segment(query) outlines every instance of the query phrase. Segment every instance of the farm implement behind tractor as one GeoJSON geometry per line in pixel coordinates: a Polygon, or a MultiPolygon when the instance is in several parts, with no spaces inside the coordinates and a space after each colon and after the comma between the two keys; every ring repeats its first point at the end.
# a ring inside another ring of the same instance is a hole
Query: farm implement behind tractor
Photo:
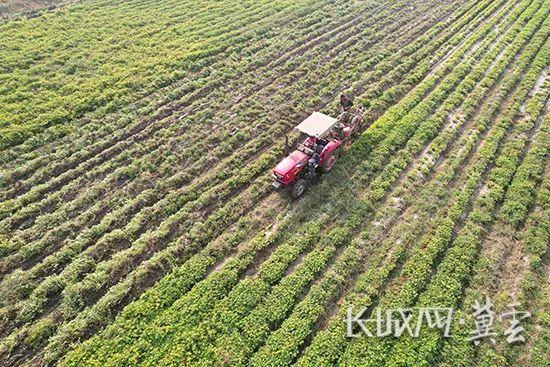
{"type": "MultiPolygon", "coordinates": [[[[301,142],[297,148],[285,157],[274,169],[272,187],[278,190],[289,189],[292,197],[297,198],[303,195],[308,186],[318,178],[320,174],[328,172],[333,168],[338,159],[341,149],[352,141],[353,137],[365,128],[363,122],[364,109],[360,106],[343,112],[337,119],[319,112],[314,112],[294,128],[302,133],[301,142]]],[[[287,145],[286,153],[290,150],[287,145]]]]}

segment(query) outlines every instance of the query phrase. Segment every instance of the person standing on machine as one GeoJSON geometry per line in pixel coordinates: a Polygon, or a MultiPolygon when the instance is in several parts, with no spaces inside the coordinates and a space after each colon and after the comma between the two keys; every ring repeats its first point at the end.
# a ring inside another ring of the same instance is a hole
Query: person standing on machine
{"type": "Polygon", "coordinates": [[[353,102],[352,99],[345,94],[341,94],[340,97],[340,107],[343,112],[347,111],[353,106],[353,102]]]}

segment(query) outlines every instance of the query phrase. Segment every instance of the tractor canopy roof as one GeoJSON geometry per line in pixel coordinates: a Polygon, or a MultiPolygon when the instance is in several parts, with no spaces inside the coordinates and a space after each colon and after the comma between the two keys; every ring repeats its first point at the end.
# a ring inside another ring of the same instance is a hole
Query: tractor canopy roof
{"type": "Polygon", "coordinates": [[[338,122],[338,120],[334,118],[319,112],[314,112],[298,125],[294,128],[310,136],[313,136],[318,138],[322,137],[330,131],[338,122]]]}

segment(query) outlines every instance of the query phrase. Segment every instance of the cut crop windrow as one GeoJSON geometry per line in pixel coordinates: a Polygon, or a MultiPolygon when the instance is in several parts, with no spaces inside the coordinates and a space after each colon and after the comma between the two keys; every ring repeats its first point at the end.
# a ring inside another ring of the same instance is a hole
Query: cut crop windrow
{"type": "MultiPolygon", "coordinates": [[[[353,16],[356,17],[357,19],[357,16],[353,16]]],[[[323,33],[322,31],[321,34],[323,33]]]]}
{"type": "MultiPolygon", "coordinates": [[[[179,134],[178,133],[178,135],[179,135],[179,134]]],[[[36,210],[36,209],[35,208],[35,210],[36,210]]]]}
{"type": "MultiPolygon", "coordinates": [[[[64,162],[60,167],[65,167],[74,168],[78,164],[82,162],[81,154],[77,154],[75,158],[76,158],[76,164],[74,165],[68,165],[65,158],[64,162]]],[[[151,123],[155,121],[154,119],[150,120],[142,121],[140,123],[142,127],[140,131],[146,127],[151,131],[155,131],[151,125],[151,123]]],[[[40,170],[44,172],[43,173],[52,175],[52,172],[55,176],[59,176],[64,171],[54,170],[46,171],[40,170]]],[[[92,150],[87,154],[92,154],[89,156],[97,159],[98,154],[106,149],[100,150],[102,151],[92,150]]],[[[136,130],[132,130],[132,136],[136,135],[138,131],[136,130]]],[[[128,142],[131,143],[135,142],[135,137],[128,142]]],[[[108,138],[111,140],[112,138],[109,134],[108,138]]],[[[162,112],[159,116],[163,116],[162,112]]]]}
{"type": "MultiPolygon", "coordinates": [[[[92,110],[101,105],[111,103],[111,109],[130,95],[136,84],[143,86],[141,93],[149,93],[156,87],[160,87],[171,82],[172,78],[182,72],[173,71],[177,66],[188,65],[202,55],[211,55],[229,48],[225,42],[215,43],[215,40],[223,40],[230,36],[240,37],[240,29],[231,31],[230,23],[221,23],[225,25],[218,28],[207,28],[206,34],[201,35],[206,38],[209,33],[211,37],[207,42],[203,39],[196,41],[191,37],[190,42],[183,47],[179,43],[180,49],[167,47],[160,52],[149,54],[139,54],[140,59],[134,59],[133,68],[112,68],[113,74],[90,80],[84,77],[80,87],[82,91],[90,91],[76,105],[62,98],[52,99],[42,104],[36,103],[45,110],[50,109],[48,115],[49,119],[40,121],[38,117],[21,125],[17,125],[17,119],[13,119],[9,127],[2,130],[2,146],[8,147],[24,140],[31,134],[52,125],[64,123],[84,112],[92,110]],[[151,72],[145,65],[153,60],[157,62],[156,69],[161,71],[163,67],[173,72],[161,75],[151,72]],[[100,89],[102,93],[94,92],[92,87],[104,85],[111,82],[111,88],[100,89]],[[131,74],[137,70],[142,70],[142,79],[138,80],[131,74]],[[182,54],[186,56],[181,61],[174,58],[182,54]],[[58,102],[57,107],[53,102],[58,102]]],[[[254,5],[252,12],[262,20],[262,16],[284,11],[285,7],[262,6],[257,2],[253,2],[260,11],[255,11],[254,5]]],[[[15,116],[19,119],[24,118],[26,112],[30,112],[28,108],[24,108],[15,116]]],[[[81,72],[73,73],[72,78],[66,78],[61,80],[80,80],[81,72]]],[[[239,28],[252,22],[244,20],[234,22],[239,28]]],[[[121,27],[120,22],[104,22],[112,27],[121,27]]],[[[18,70],[8,69],[12,78],[19,75],[18,70]]],[[[225,19],[222,12],[213,12],[220,19],[225,19]]],[[[32,27],[33,20],[23,23],[23,27],[28,26],[32,27]]],[[[46,91],[41,91],[35,99],[43,98],[46,91]]],[[[31,111],[40,115],[41,108],[31,111]]],[[[10,80],[5,86],[12,86],[14,80],[10,80]]],[[[188,18],[180,27],[190,23],[188,18]]],[[[52,76],[52,82],[61,79],[52,76]]],[[[238,16],[243,12],[231,12],[238,16]]],[[[156,47],[150,47],[149,52],[153,51],[156,47]]],[[[13,103],[13,108],[21,104],[13,103]]],[[[122,29],[127,30],[132,28],[124,27],[122,29]]],[[[32,60],[32,56],[27,59],[32,60]]]]}
{"type": "MultiPolygon", "coordinates": [[[[184,74],[184,79],[175,82],[166,87],[159,89],[155,93],[135,102],[119,111],[114,114],[109,111],[110,115],[99,114],[95,113],[94,116],[90,116],[82,120],[90,122],[95,118],[107,119],[109,123],[107,125],[79,123],[79,128],[84,130],[88,133],[95,130],[104,131],[109,131],[108,125],[114,124],[113,118],[120,118],[121,115],[126,114],[133,115],[133,111],[140,109],[143,110],[145,101],[151,103],[148,99],[154,98],[160,101],[154,102],[151,113],[168,103],[176,96],[183,92],[193,90],[193,85],[202,84],[197,82],[200,75],[201,79],[211,73],[202,71],[201,75],[193,72],[191,76],[184,74]]],[[[320,16],[319,11],[326,8],[329,3],[322,3],[316,2],[308,7],[305,11],[308,16],[296,19],[296,14],[292,14],[283,18],[284,21],[277,26],[287,26],[289,22],[292,22],[291,28],[296,32],[302,30],[301,23],[303,19],[307,28],[301,36],[304,37],[304,34],[315,34],[316,31],[324,31],[324,27],[318,28],[326,17],[320,16]],[[313,16],[313,21],[307,18],[311,15],[313,16]],[[311,27],[312,22],[318,27],[311,27]],[[317,7],[312,7],[316,4],[320,5],[317,7]]],[[[257,53],[262,50],[264,42],[259,42],[258,38],[248,42],[246,48],[240,48],[238,50],[246,53],[253,51],[257,53]]],[[[46,156],[50,162],[53,158],[41,151],[38,155],[36,151],[28,154],[31,159],[38,158],[41,156],[46,156]]],[[[211,63],[211,67],[222,68],[224,59],[217,56],[216,63],[211,63]]],[[[63,142],[56,141],[48,147],[50,150],[60,143],[66,144],[69,139],[65,138],[63,142]]],[[[25,156],[22,151],[13,148],[14,155],[25,156]]],[[[33,149],[33,146],[40,142],[36,142],[27,149],[33,149]]],[[[266,36],[270,33],[262,33],[266,36]]],[[[94,135],[97,140],[98,135],[94,135]]],[[[78,139],[82,139],[81,135],[78,139]]]]}
{"type": "MultiPolygon", "coordinates": [[[[235,72],[242,73],[241,69],[247,67],[247,71],[251,72],[268,64],[273,66],[273,59],[275,58],[275,54],[280,51],[276,49],[273,49],[273,45],[265,45],[270,52],[266,55],[264,60],[252,60],[246,59],[242,61],[244,65],[233,65],[235,68],[235,72]]],[[[189,93],[188,100],[184,99],[183,101],[177,100],[166,106],[162,110],[166,112],[168,110],[170,114],[179,109],[187,104],[192,100],[197,99],[196,93],[188,87],[183,89],[182,94],[189,93]]],[[[99,138],[107,136],[112,134],[113,130],[114,121],[110,121],[106,126],[99,124],[89,131],[95,141],[99,138]],[[102,136],[98,136],[97,128],[101,131],[105,130],[102,136]]],[[[300,29],[300,25],[304,23],[309,24],[310,22],[308,17],[303,18],[296,24],[295,19],[295,14],[290,19],[281,24],[286,26],[282,28],[288,33],[291,29],[295,36],[300,29]],[[289,24],[285,24],[290,21],[293,22],[289,24]],[[290,26],[290,29],[286,28],[290,26]]],[[[328,28],[322,23],[317,24],[318,28],[312,31],[307,28],[302,31],[301,37],[304,37],[310,33],[313,35],[321,34],[335,26],[334,24],[330,23],[328,28]]],[[[209,82],[205,81],[205,93],[212,89],[214,85],[219,87],[223,86],[215,79],[220,77],[227,78],[227,75],[219,75],[217,72],[215,75],[206,75],[214,79],[209,82]]],[[[239,49],[240,52],[247,53],[255,53],[256,55],[263,49],[258,49],[258,44],[256,39],[252,39],[255,41],[244,49],[239,49]]],[[[150,113],[152,118],[150,122],[155,121],[155,114],[157,115],[156,119],[163,117],[163,114],[160,110],[160,106],[156,106],[150,113]]],[[[26,177],[21,177],[20,168],[19,168],[12,174],[17,175],[10,179],[8,176],[6,179],[7,183],[16,179],[20,180],[26,177]]],[[[39,165],[34,164],[26,169],[27,174],[33,173],[39,165]]],[[[89,158],[90,157],[98,154],[98,150],[93,149],[86,153],[89,158]]],[[[91,138],[85,134],[79,138],[81,142],[85,142],[91,138]]],[[[127,129],[130,127],[127,120],[121,119],[124,128],[127,129]]],[[[225,70],[229,66],[221,64],[223,65],[215,65],[216,68],[225,70]]],[[[173,89],[167,90],[166,93],[170,92],[170,95],[175,94],[175,96],[180,97],[173,89]]],[[[65,151],[61,151],[62,154],[59,158],[66,160],[67,157],[65,151]]],[[[314,11],[312,14],[308,14],[308,16],[312,16],[314,20],[319,18],[314,11]]],[[[346,18],[339,18],[337,22],[341,23],[348,20],[349,16],[346,18]]],[[[56,161],[50,156],[46,155],[47,161],[51,162],[56,161]]],[[[294,50],[294,48],[292,47],[284,51],[283,55],[294,50]]],[[[67,142],[76,145],[75,148],[78,149],[78,144],[76,144],[72,141],[67,142]]],[[[204,103],[207,102],[209,106],[213,102],[207,101],[200,101],[204,103]]],[[[225,59],[224,63],[234,64],[225,59]]],[[[343,11],[341,9],[337,9],[338,14],[343,11]]],[[[230,84],[223,87],[226,88],[231,88],[230,84]]],[[[325,18],[324,22],[332,18],[325,18]]],[[[280,42],[277,37],[273,39],[280,42]]],[[[79,160],[80,161],[85,157],[80,157],[79,160]]],[[[41,160],[42,159],[39,155],[37,158],[41,160]]],[[[301,46],[300,42],[296,47],[301,46]]],[[[80,126],[79,129],[81,129],[85,126],[80,126]]],[[[280,31],[277,35],[281,36],[280,31]]],[[[22,167],[21,163],[18,167],[22,167]]],[[[158,96],[161,98],[162,94],[158,96]]],[[[59,167],[66,167],[63,165],[59,167]]],[[[57,172],[58,175],[61,172],[57,172]]],[[[107,148],[102,148],[103,150],[107,148]]],[[[78,157],[82,155],[77,155],[78,157]]]]}
{"type": "MultiPolygon", "coordinates": [[[[42,213],[44,210],[43,208],[46,202],[43,205],[39,206],[33,205],[30,212],[30,213],[25,214],[27,215],[31,213],[38,213],[39,209],[42,213]]],[[[47,207],[51,208],[53,204],[53,199],[61,197],[61,193],[56,194],[58,195],[48,197],[47,203],[49,203],[47,207]]],[[[13,216],[12,214],[11,222],[13,222],[17,223],[15,218],[19,218],[18,221],[22,221],[26,216],[20,216],[22,215],[13,216]]],[[[114,174],[110,176],[118,177],[122,174],[123,176],[125,172],[123,169],[119,169],[117,174],[114,174]]],[[[112,164],[109,165],[112,167],[116,167],[116,165],[112,164]]],[[[181,134],[175,134],[178,136],[181,134]]],[[[137,165],[138,163],[139,162],[134,163],[137,165]]],[[[62,195],[66,197],[66,194],[62,195]]],[[[13,224],[9,225],[13,227],[13,224]]],[[[23,214],[25,213],[20,213],[23,214]]]]}

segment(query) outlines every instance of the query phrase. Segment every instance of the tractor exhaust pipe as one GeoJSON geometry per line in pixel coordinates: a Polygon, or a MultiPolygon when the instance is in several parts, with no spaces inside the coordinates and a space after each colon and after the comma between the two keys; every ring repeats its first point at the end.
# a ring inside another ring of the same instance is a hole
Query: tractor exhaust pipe
{"type": "Polygon", "coordinates": [[[285,157],[290,154],[290,149],[288,139],[288,137],[289,136],[285,135],[285,140],[284,155],[285,157]]]}

